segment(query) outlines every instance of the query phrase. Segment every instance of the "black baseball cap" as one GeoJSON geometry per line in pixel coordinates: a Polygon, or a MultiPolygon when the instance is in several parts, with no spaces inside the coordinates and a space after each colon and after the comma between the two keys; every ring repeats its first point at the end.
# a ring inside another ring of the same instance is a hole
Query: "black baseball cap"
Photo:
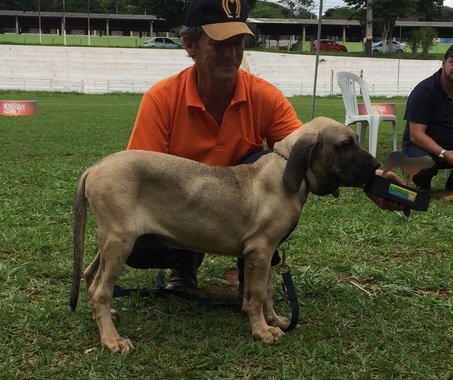
{"type": "Polygon", "coordinates": [[[212,39],[217,41],[221,41],[240,34],[245,34],[254,35],[247,25],[246,22],[248,15],[248,6],[246,0],[192,0],[187,12],[185,21],[185,25],[189,27],[202,27],[205,33],[212,39]]]}
{"type": "Polygon", "coordinates": [[[453,45],[451,45],[446,52],[444,56],[444,60],[448,59],[449,57],[453,57],[453,45]]]}

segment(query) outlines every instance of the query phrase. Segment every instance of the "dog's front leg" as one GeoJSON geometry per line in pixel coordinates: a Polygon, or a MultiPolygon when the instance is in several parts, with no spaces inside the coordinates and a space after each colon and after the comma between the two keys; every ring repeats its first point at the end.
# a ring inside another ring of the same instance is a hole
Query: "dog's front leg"
{"type": "Polygon", "coordinates": [[[267,343],[271,343],[281,338],[285,334],[279,326],[269,326],[266,320],[265,313],[270,313],[271,319],[275,319],[272,303],[268,298],[273,292],[269,292],[268,284],[272,253],[267,250],[262,250],[255,248],[244,251],[245,270],[244,283],[244,292],[243,305],[242,309],[248,314],[252,329],[252,334],[254,338],[260,339],[267,343]],[[272,312],[268,309],[270,304],[272,312]]]}

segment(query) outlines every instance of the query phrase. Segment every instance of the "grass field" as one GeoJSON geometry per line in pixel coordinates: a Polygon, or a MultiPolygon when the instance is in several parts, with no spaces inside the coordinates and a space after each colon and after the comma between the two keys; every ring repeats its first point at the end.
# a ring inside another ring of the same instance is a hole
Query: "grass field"
{"type": "MultiPolygon", "coordinates": [[[[77,178],[85,168],[103,156],[125,148],[142,96],[120,94],[96,95],[8,92],[0,91],[0,99],[37,99],[39,115],[32,117],[0,117],[0,285],[1,316],[0,321],[0,379],[351,379],[453,379],[453,347],[452,204],[433,197],[428,212],[413,212],[409,218],[380,210],[359,189],[342,189],[339,198],[310,196],[298,226],[289,240],[287,254],[301,305],[300,326],[276,344],[268,346],[251,338],[249,322],[245,316],[230,309],[199,306],[173,297],[155,298],[128,297],[115,299],[112,305],[123,314],[118,324],[119,332],[133,341],[137,350],[127,355],[114,355],[100,346],[97,326],[91,315],[83,288],[76,313],[72,313],[68,305],[72,268],[72,198],[77,178]]],[[[235,266],[232,259],[210,256],[204,262],[199,272],[200,294],[222,301],[236,301],[236,287],[225,280],[228,271],[235,266]]],[[[317,98],[316,114],[343,120],[344,112],[341,98],[317,98]]],[[[155,271],[128,269],[119,280],[122,285],[137,287],[151,286],[155,271]]],[[[95,224],[89,219],[84,266],[93,258],[96,250],[95,224]]],[[[381,127],[377,157],[383,161],[391,148],[390,128],[381,127]]],[[[308,121],[311,110],[311,97],[290,98],[302,120],[308,121]]],[[[400,138],[404,125],[402,119],[406,98],[390,99],[396,104],[400,138]]],[[[276,310],[289,315],[287,302],[277,283],[276,310]]],[[[442,173],[434,180],[434,187],[440,191],[445,180],[442,173]]],[[[386,103],[389,99],[372,99],[386,103]]]]}

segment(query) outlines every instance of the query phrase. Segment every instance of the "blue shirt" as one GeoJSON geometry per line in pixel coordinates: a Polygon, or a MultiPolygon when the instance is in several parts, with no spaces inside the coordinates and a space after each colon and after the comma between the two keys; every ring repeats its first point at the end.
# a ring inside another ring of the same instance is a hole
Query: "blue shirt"
{"type": "Polygon", "coordinates": [[[439,144],[443,148],[449,150],[453,149],[453,102],[443,88],[440,79],[442,69],[439,69],[436,73],[417,84],[409,96],[406,107],[404,118],[407,122],[403,136],[403,145],[407,146],[411,144],[410,140],[409,121],[425,125],[427,125],[426,134],[439,144]]]}

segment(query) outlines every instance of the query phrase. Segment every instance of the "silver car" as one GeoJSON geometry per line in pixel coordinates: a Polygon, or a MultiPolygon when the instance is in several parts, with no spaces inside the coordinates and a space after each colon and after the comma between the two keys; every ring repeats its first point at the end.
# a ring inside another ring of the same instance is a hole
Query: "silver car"
{"type": "Polygon", "coordinates": [[[182,48],[183,44],[166,37],[155,37],[151,39],[144,42],[144,46],[146,47],[150,47],[171,48],[182,48]]]}
{"type": "MultiPolygon", "coordinates": [[[[400,42],[396,41],[392,41],[391,43],[387,43],[386,50],[386,52],[406,52],[406,45],[400,42]]],[[[372,45],[372,51],[375,52],[383,52],[383,42],[381,41],[372,45]]]]}

